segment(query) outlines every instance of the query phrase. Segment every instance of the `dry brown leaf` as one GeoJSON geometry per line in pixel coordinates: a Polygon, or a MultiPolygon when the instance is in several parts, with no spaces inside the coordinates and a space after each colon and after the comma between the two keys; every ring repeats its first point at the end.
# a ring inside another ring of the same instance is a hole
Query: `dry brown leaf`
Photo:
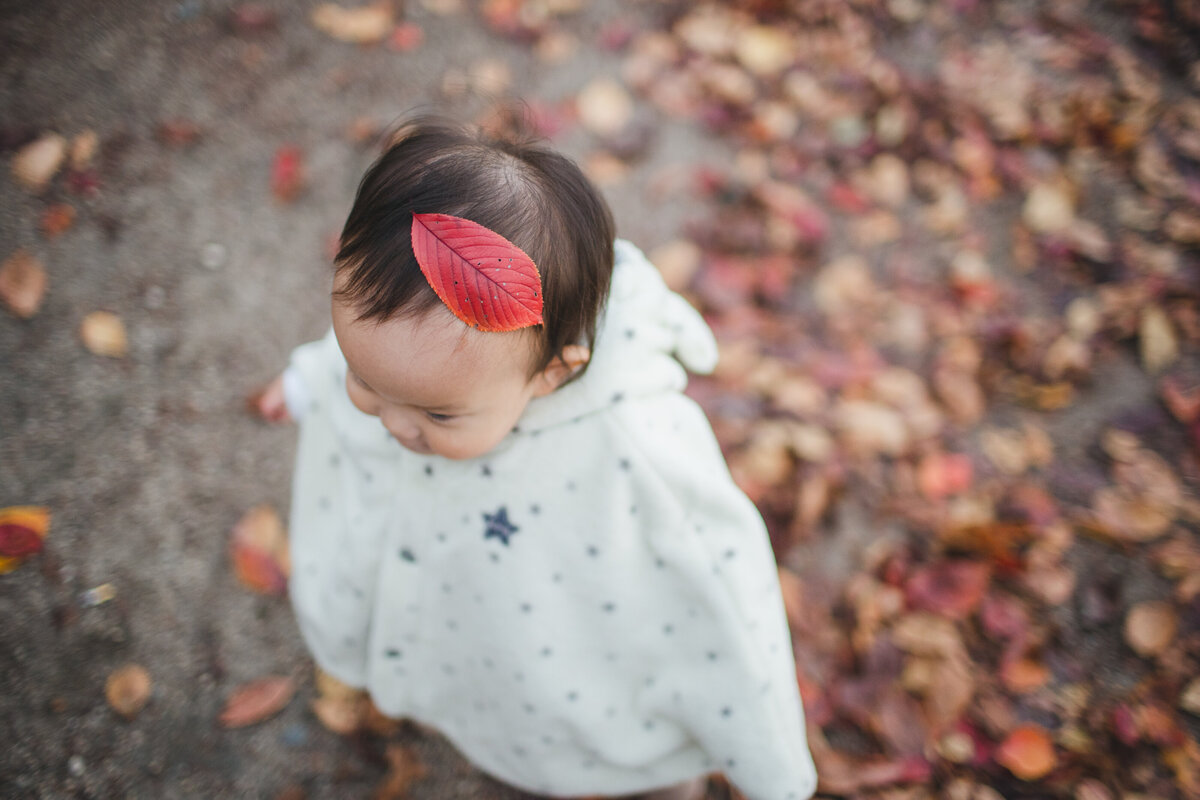
{"type": "Polygon", "coordinates": [[[581,124],[592,133],[602,138],[613,137],[623,131],[633,119],[634,109],[633,100],[621,84],[610,78],[601,77],[593,80],[580,91],[576,98],[576,107],[581,124]]]}
{"type": "Polygon", "coordinates": [[[110,707],[127,719],[134,719],[145,706],[151,696],[152,682],[150,675],[144,668],[136,664],[128,664],[114,670],[107,678],[105,686],[105,694],[110,707]]]}
{"type": "Polygon", "coordinates": [[[11,165],[13,174],[17,181],[28,190],[39,194],[45,190],[66,159],[68,144],[65,138],[55,133],[49,133],[22,148],[14,157],[11,165]]]}
{"type": "Polygon", "coordinates": [[[897,411],[883,404],[861,400],[842,400],[836,404],[833,410],[834,423],[840,437],[850,451],[863,456],[885,455],[896,456],[908,449],[910,441],[909,433],[902,415],[897,411]]]}
{"type": "Polygon", "coordinates": [[[389,35],[394,24],[392,3],[387,0],[375,4],[353,8],[346,8],[330,3],[324,3],[313,10],[311,17],[313,25],[319,30],[340,41],[361,44],[368,44],[380,42],[389,35]]]}
{"type": "Polygon", "coordinates": [[[260,722],[273,716],[286,707],[294,695],[296,688],[295,680],[289,676],[269,676],[239,686],[228,699],[218,718],[221,725],[226,728],[239,728],[260,722]]]}
{"type": "Polygon", "coordinates": [[[124,357],[127,352],[127,338],[124,324],[120,318],[111,312],[97,311],[89,314],[83,319],[80,329],[80,335],[85,347],[95,355],[117,358],[124,357]]]}
{"type": "Polygon", "coordinates": [[[1124,628],[1125,640],[1135,652],[1144,657],[1152,657],[1163,653],[1174,640],[1178,627],[1178,616],[1172,604],[1160,601],[1146,601],[1137,604],[1131,609],[1126,617],[1124,628]]]}
{"type": "Polygon", "coordinates": [[[39,260],[23,249],[18,249],[0,267],[0,300],[17,316],[26,319],[32,317],[39,310],[45,293],[47,281],[46,273],[39,260]]]}
{"type": "Polygon", "coordinates": [[[1200,678],[1194,678],[1184,689],[1180,696],[1179,704],[1180,708],[1194,715],[1200,716],[1200,678]]]}
{"type": "Polygon", "coordinates": [[[1074,200],[1069,185],[1064,181],[1060,181],[1035,184],[1027,195],[1022,214],[1025,224],[1036,233],[1054,233],[1064,231],[1072,224],[1075,214],[1074,200]]]}
{"type": "Polygon", "coordinates": [[[734,51],[735,57],[740,64],[752,73],[760,77],[769,78],[777,76],[793,63],[796,57],[796,48],[789,33],[778,26],[754,25],[741,28],[735,32],[734,51]]]}
{"type": "Polygon", "coordinates": [[[70,161],[72,169],[79,171],[89,168],[99,148],[99,137],[93,130],[85,130],[75,136],[70,145],[70,161]]]}
{"type": "Polygon", "coordinates": [[[1177,359],[1179,354],[1179,345],[1172,324],[1162,309],[1156,306],[1149,306],[1143,310],[1139,328],[1139,347],[1143,367],[1152,374],[1159,373],[1177,359]]]}
{"type": "Polygon", "coordinates": [[[373,793],[372,800],[403,800],[408,797],[411,784],[425,776],[429,770],[410,747],[396,743],[388,743],[386,753],[388,772],[373,793]]]}

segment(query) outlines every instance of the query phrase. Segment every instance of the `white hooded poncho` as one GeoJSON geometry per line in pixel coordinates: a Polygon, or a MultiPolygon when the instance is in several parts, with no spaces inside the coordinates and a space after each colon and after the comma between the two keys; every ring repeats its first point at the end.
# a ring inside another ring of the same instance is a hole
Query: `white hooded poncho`
{"type": "Polygon", "coordinates": [[[405,451],[376,419],[356,410],[345,393],[345,364],[333,335],[295,350],[286,380],[290,404],[301,428],[291,508],[292,599],[302,633],[319,666],[345,683],[366,689],[382,712],[435,726],[481,769],[525,791],[558,796],[626,794],[664,786],[710,772],[723,772],[751,800],[802,800],[814,792],[816,776],[807,745],[790,641],[773,557],[761,516],[732,481],[703,411],[683,393],[686,367],[707,373],[716,363],[716,344],[701,317],[666,286],[639,250],[618,240],[612,289],[590,366],[582,378],[530,403],[514,431],[486,456],[460,462],[405,451]]]}

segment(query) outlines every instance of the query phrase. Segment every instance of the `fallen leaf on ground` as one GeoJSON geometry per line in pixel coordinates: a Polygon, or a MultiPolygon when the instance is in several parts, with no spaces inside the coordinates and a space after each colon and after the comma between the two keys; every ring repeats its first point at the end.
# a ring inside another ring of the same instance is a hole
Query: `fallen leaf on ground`
{"type": "Polygon", "coordinates": [[[14,506],[0,509],[0,575],[12,571],[26,558],[41,551],[48,531],[50,520],[49,509],[39,506],[14,506]]]}
{"type": "Polygon", "coordinates": [[[1143,312],[1139,329],[1139,344],[1142,363],[1147,372],[1155,374],[1160,372],[1176,360],[1179,355],[1178,341],[1170,320],[1160,307],[1147,307],[1143,312]]]}
{"type": "Polygon", "coordinates": [[[111,312],[97,311],[89,314],[83,319],[80,329],[80,336],[86,348],[95,355],[116,358],[124,357],[127,352],[127,338],[125,328],[121,319],[111,312]]]}
{"type": "Polygon", "coordinates": [[[340,41],[359,44],[368,44],[380,42],[389,35],[393,27],[394,19],[391,2],[385,1],[376,4],[352,8],[346,8],[330,3],[323,4],[314,9],[311,15],[312,24],[319,30],[340,41]]]}
{"type": "Polygon", "coordinates": [[[285,591],[290,573],[290,559],[286,532],[278,513],[270,505],[261,505],[251,509],[236,523],[232,531],[230,546],[234,571],[239,580],[250,589],[264,594],[279,595],[285,591]]]}
{"type": "Polygon", "coordinates": [[[47,238],[53,238],[63,233],[71,228],[74,222],[76,214],[74,207],[64,203],[60,203],[48,207],[42,215],[40,224],[43,234],[47,238]]]}
{"type": "Polygon", "coordinates": [[[996,750],[995,760],[1023,781],[1033,781],[1043,777],[1057,766],[1057,756],[1049,736],[1044,729],[1035,725],[1024,725],[1012,731],[996,750]]]}
{"type": "Polygon", "coordinates": [[[110,673],[105,683],[105,696],[111,708],[127,719],[133,719],[141,712],[151,696],[152,682],[150,675],[143,667],[137,664],[126,664],[110,673]]]}
{"type": "Polygon", "coordinates": [[[218,718],[221,725],[226,728],[239,728],[260,722],[276,714],[288,705],[294,695],[296,687],[294,679],[288,676],[270,676],[241,685],[228,698],[218,718]]]}
{"type": "Polygon", "coordinates": [[[19,183],[30,191],[40,194],[45,190],[66,159],[68,147],[67,140],[59,134],[50,133],[23,147],[14,157],[11,165],[13,174],[19,183]]]}
{"type": "Polygon", "coordinates": [[[388,743],[386,757],[388,764],[388,772],[372,794],[373,800],[402,800],[408,796],[411,785],[425,776],[428,772],[427,768],[411,747],[395,743],[388,743]]]}
{"type": "Polygon", "coordinates": [[[274,196],[281,203],[291,203],[304,191],[306,183],[304,152],[297,146],[285,145],[277,149],[273,159],[271,171],[271,189],[274,196]]]}
{"type": "Polygon", "coordinates": [[[39,260],[23,249],[18,249],[0,267],[0,298],[10,310],[19,317],[26,319],[36,314],[40,307],[46,290],[47,275],[39,260]]]}
{"type": "Polygon", "coordinates": [[[584,87],[576,97],[576,108],[581,124],[592,133],[602,138],[612,137],[622,132],[633,119],[634,109],[633,100],[621,84],[609,78],[596,78],[584,87]]]}
{"type": "Polygon", "coordinates": [[[1181,694],[1179,702],[1180,708],[1194,715],[1200,716],[1200,678],[1194,678],[1185,688],[1181,694]]]}
{"type": "Polygon", "coordinates": [[[1174,640],[1178,627],[1178,615],[1171,604],[1160,601],[1145,601],[1134,606],[1126,617],[1124,628],[1125,640],[1134,651],[1144,657],[1151,657],[1161,654],[1174,640]]]}
{"type": "Polygon", "coordinates": [[[990,571],[987,565],[968,561],[944,561],[920,569],[914,573],[905,586],[905,592],[908,603],[914,609],[931,612],[953,619],[964,619],[975,611],[982,600],[990,580],[990,571]]]}

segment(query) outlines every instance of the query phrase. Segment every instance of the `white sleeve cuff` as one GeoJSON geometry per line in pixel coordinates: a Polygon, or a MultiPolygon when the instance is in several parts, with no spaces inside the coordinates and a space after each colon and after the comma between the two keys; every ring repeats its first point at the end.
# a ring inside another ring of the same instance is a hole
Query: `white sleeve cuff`
{"type": "Polygon", "coordinates": [[[311,400],[311,396],[298,370],[293,366],[288,366],[282,374],[282,384],[285,401],[289,415],[296,421],[300,421],[308,410],[311,400]]]}

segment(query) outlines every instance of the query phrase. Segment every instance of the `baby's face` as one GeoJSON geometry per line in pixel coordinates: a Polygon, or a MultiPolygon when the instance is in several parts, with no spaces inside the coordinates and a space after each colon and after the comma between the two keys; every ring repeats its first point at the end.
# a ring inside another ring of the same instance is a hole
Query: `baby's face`
{"type": "Polygon", "coordinates": [[[510,432],[530,400],[555,388],[540,376],[528,377],[533,357],[533,338],[526,332],[480,332],[469,327],[440,305],[422,316],[383,321],[358,321],[356,309],[335,298],[332,305],[333,327],[348,367],[346,386],[349,398],[360,411],[380,418],[383,425],[402,446],[414,452],[463,460],[488,453],[510,432]]]}

